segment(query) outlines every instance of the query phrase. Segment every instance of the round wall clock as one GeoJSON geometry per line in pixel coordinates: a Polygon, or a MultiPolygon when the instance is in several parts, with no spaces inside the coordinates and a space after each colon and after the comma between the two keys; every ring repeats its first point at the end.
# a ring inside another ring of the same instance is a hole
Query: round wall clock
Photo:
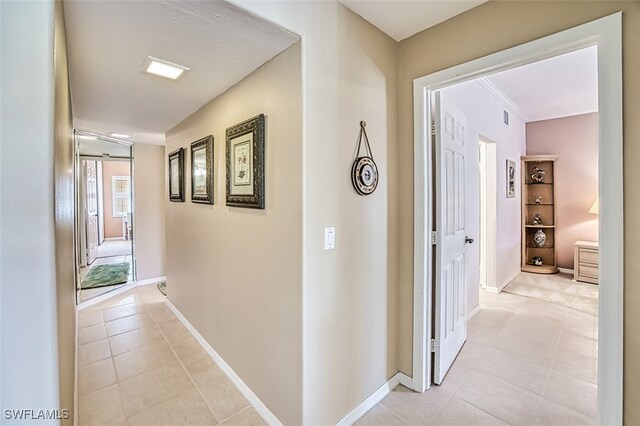
{"type": "Polygon", "coordinates": [[[366,156],[364,157],[359,157],[354,161],[352,169],[352,182],[355,189],[360,195],[369,195],[376,189],[378,181],[378,174],[377,167],[372,158],[366,156]]]}
{"type": "Polygon", "coordinates": [[[351,177],[354,188],[359,195],[368,195],[374,192],[378,183],[378,170],[373,158],[367,135],[365,129],[366,123],[362,120],[360,123],[361,128],[358,143],[356,158],[353,164],[352,169],[351,177]],[[363,156],[360,156],[360,149],[363,135],[365,140],[367,155],[363,156]]]}

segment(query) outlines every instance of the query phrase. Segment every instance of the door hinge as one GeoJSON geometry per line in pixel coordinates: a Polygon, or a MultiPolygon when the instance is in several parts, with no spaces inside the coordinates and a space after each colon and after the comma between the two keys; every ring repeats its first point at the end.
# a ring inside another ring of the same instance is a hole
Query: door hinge
{"type": "Polygon", "coordinates": [[[432,245],[436,245],[437,243],[437,231],[432,231],[431,234],[431,243],[432,245]]]}
{"type": "Polygon", "coordinates": [[[435,136],[436,134],[436,123],[435,121],[431,121],[431,135],[435,136]]]}
{"type": "Polygon", "coordinates": [[[437,344],[437,343],[435,339],[431,339],[430,342],[430,352],[434,353],[436,352],[437,344]]]}

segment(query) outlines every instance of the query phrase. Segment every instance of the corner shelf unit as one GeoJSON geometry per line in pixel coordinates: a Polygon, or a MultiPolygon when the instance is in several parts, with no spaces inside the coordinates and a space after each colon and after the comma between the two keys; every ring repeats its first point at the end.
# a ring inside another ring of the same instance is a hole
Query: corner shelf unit
{"type": "Polygon", "coordinates": [[[558,272],[556,260],[555,240],[556,222],[555,202],[554,167],[558,156],[546,155],[529,155],[521,157],[522,165],[522,243],[522,262],[521,271],[542,274],[553,274],[558,272]],[[536,167],[544,172],[542,182],[537,182],[531,177],[536,167]],[[540,230],[546,237],[545,243],[540,245],[534,241],[534,237],[540,230]],[[534,258],[542,259],[542,265],[534,265],[534,258]],[[543,223],[534,223],[534,218],[537,214],[543,223]]]}

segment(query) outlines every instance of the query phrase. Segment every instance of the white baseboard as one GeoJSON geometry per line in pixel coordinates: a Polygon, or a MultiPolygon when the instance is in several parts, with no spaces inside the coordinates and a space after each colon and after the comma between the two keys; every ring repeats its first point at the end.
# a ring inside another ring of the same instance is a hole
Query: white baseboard
{"type": "Polygon", "coordinates": [[[474,317],[481,309],[479,302],[468,314],[467,312],[467,321],[474,317]]]}
{"type": "Polygon", "coordinates": [[[280,421],[267,407],[215,350],[190,323],[174,305],[166,298],[165,303],[198,341],[211,357],[214,361],[234,384],[250,403],[267,424],[274,426],[283,426],[280,421]]]}
{"type": "Polygon", "coordinates": [[[336,426],[349,426],[353,424],[390,393],[397,385],[402,384],[407,387],[412,388],[413,386],[413,379],[400,372],[396,374],[388,381],[379,388],[370,396],[337,423],[336,426]]]}
{"type": "Polygon", "coordinates": [[[502,283],[496,288],[497,287],[491,287],[489,286],[485,287],[485,290],[492,293],[498,294],[514,279],[515,279],[517,275],[519,275],[521,271],[519,269],[516,271],[502,283]]]}
{"type": "Polygon", "coordinates": [[[401,372],[400,372],[395,375],[399,377],[400,383],[400,384],[410,389],[414,389],[414,379],[401,372]]]}
{"type": "Polygon", "coordinates": [[[137,286],[135,282],[131,282],[115,290],[110,291],[103,294],[99,296],[94,297],[88,300],[81,302],[76,306],[78,306],[78,310],[82,310],[94,305],[98,304],[110,298],[118,295],[137,286]]]}
{"type": "Polygon", "coordinates": [[[162,282],[166,281],[166,276],[162,276],[160,277],[159,277],[136,281],[136,286],[140,286],[158,284],[162,282]]]}
{"type": "Polygon", "coordinates": [[[561,272],[573,275],[574,273],[574,269],[560,268],[557,269],[561,272]]]}

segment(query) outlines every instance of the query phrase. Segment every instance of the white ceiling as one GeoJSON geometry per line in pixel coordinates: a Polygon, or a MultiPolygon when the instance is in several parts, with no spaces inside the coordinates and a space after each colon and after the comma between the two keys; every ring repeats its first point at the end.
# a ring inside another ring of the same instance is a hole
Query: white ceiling
{"type": "Polygon", "coordinates": [[[223,1],[84,1],[66,0],[64,6],[67,30],[71,88],[74,113],[74,127],[102,134],[113,132],[128,133],[135,142],[164,144],[164,133],[209,101],[222,93],[297,40],[297,36],[262,19],[249,14],[241,9],[223,1]],[[181,80],[173,81],[144,73],[139,70],[148,55],[192,68],[181,80]]]}
{"type": "Polygon", "coordinates": [[[488,76],[487,79],[517,107],[528,122],[557,118],[594,112],[598,111],[598,84],[597,61],[597,49],[596,46],[573,52],[488,76]]]}
{"type": "Polygon", "coordinates": [[[359,15],[395,40],[400,41],[428,28],[436,25],[483,3],[488,0],[353,0],[337,0],[359,15]]]}

